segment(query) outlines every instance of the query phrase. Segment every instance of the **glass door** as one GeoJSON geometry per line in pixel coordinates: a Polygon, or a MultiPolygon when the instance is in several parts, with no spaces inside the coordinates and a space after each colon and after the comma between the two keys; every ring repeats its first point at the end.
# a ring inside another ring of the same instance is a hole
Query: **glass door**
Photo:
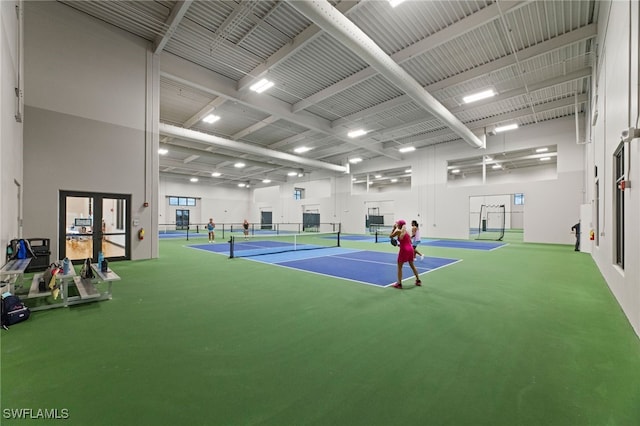
{"type": "Polygon", "coordinates": [[[130,195],[73,192],[69,191],[60,191],[60,233],[59,250],[60,258],[68,257],[71,261],[81,261],[87,258],[97,261],[98,254],[101,250],[105,258],[112,260],[130,259],[130,195]]]}
{"type": "Polygon", "coordinates": [[[176,230],[187,230],[189,226],[189,210],[176,210],[176,221],[175,219],[176,226],[176,230]]]}

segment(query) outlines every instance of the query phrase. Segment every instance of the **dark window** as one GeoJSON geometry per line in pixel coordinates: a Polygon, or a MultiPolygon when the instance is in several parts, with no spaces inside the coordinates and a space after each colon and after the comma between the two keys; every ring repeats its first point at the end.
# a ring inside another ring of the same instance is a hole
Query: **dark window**
{"type": "Polygon", "coordinates": [[[615,196],[615,211],[614,215],[615,225],[615,238],[616,264],[624,269],[624,230],[625,226],[624,203],[624,191],[622,185],[625,180],[624,161],[624,144],[621,144],[614,154],[614,162],[615,184],[614,192],[615,196]]]}

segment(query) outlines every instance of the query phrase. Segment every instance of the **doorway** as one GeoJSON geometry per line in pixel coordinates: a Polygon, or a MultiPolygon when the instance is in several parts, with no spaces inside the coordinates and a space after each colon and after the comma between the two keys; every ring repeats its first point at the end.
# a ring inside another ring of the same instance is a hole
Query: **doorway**
{"type": "Polygon", "coordinates": [[[175,215],[176,230],[187,230],[189,226],[190,222],[189,210],[183,210],[179,209],[175,211],[176,217],[175,215]]]}
{"type": "Polygon", "coordinates": [[[104,257],[110,260],[130,260],[130,238],[131,196],[123,194],[94,193],[67,191],[60,191],[59,250],[60,258],[68,257],[72,261],[81,261],[87,258],[97,261],[99,252],[103,253],[104,257]]]}

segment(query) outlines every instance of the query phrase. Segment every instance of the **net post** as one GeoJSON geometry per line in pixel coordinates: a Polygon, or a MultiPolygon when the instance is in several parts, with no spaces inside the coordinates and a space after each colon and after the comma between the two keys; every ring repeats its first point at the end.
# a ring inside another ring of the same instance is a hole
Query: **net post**
{"type": "Polygon", "coordinates": [[[229,241],[230,246],[229,249],[229,258],[234,258],[234,237],[232,234],[229,241]]]}
{"type": "Polygon", "coordinates": [[[341,233],[340,229],[337,233],[337,247],[341,247],[340,237],[341,233]]]}
{"type": "Polygon", "coordinates": [[[186,231],[187,231],[186,234],[186,240],[189,241],[189,232],[190,226],[185,227],[187,228],[186,231]]]}

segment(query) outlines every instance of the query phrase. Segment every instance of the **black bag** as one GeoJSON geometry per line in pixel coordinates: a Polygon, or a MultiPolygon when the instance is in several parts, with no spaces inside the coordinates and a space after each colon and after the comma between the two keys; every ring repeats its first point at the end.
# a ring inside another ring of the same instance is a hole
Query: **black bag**
{"type": "Polygon", "coordinates": [[[107,259],[103,259],[101,266],[101,272],[106,274],[108,271],[108,263],[107,259]]]}
{"type": "Polygon", "coordinates": [[[94,275],[93,270],[91,267],[91,258],[87,258],[82,266],[80,274],[81,278],[85,279],[89,279],[94,278],[94,275]]]}
{"type": "Polygon", "coordinates": [[[2,310],[1,315],[1,325],[4,327],[15,324],[28,319],[30,316],[30,311],[28,307],[24,305],[18,296],[10,295],[2,298],[1,306],[2,310]]]}

